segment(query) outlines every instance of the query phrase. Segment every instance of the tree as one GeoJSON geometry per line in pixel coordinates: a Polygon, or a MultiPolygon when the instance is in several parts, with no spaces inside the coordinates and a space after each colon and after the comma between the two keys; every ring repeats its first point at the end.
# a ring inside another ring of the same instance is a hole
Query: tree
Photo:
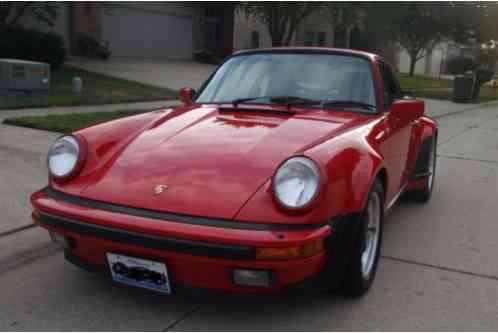
{"type": "Polygon", "coordinates": [[[58,16],[58,4],[54,2],[42,2],[26,1],[22,2],[4,1],[0,1],[0,32],[18,24],[21,18],[27,16],[31,16],[42,22],[45,23],[51,27],[58,16]]]}
{"type": "Polygon", "coordinates": [[[317,3],[300,1],[301,2],[273,2],[268,1],[264,2],[244,2],[239,5],[239,9],[243,11],[248,17],[253,17],[267,27],[269,34],[270,34],[273,46],[288,46],[290,43],[300,23],[318,8],[323,5],[317,3]]]}
{"type": "Polygon", "coordinates": [[[396,3],[394,8],[389,12],[391,28],[390,35],[395,37],[400,46],[405,49],[409,56],[410,60],[409,76],[413,75],[416,63],[423,58],[440,42],[445,39],[449,39],[453,32],[456,26],[450,15],[449,16],[451,3],[417,2],[406,2],[402,3],[396,3]]]}
{"type": "Polygon", "coordinates": [[[363,4],[359,3],[345,2],[328,2],[324,5],[324,9],[330,25],[331,26],[332,44],[335,45],[335,35],[337,27],[343,26],[345,31],[345,48],[350,48],[351,32],[356,26],[360,25],[363,16],[362,12],[364,8],[363,4]]]}

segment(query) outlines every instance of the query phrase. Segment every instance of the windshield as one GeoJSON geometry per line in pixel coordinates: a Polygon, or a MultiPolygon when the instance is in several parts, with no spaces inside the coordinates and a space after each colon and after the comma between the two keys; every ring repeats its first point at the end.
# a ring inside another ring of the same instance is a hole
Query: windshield
{"type": "Polygon", "coordinates": [[[203,90],[197,99],[197,103],[224,103],[247,99],[259,103],[270,102],[272,97],[290,96],[296,98],[315,100],[340,101],[353,101],[366,104],[375,105],[375,96],[370,63],[367,59],[346,55],[310,53],[258,53],[236,56],[222,65],[203,90]]]}

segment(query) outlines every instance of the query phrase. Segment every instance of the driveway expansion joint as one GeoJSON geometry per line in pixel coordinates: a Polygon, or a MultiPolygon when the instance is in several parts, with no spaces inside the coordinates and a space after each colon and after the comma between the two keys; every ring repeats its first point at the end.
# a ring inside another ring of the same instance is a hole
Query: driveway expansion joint
{"type": "Polygon", "coordinates": [[[436,269],[442,271],[456,273],[465,275],[475,277],[496,281],[498,281],[498,276],[491,275],[472,272],[459,269],[452,268],[439,265],[424,263],[413,260],[400,258],[389,256],[384,255],[379,258],[396,262],[414,265],[423,267],[436,269]]]}
{"type": "Polygon", "coordinates": [[[36,224],[30,223],[31,224],[23,225],[23,226],[12,229],[6,231],[0,232],[0,238],[5,237],[21,232],[25,230],[30,229],[37,226],[36,224]]]}
{"type": "Polygon", "coordinates": [[[162,332],[166,332],[172,330],[179,324],[186,320],[189,317],[200,310],[201,309],[201,305],[197,305],[195,306],[184,314],[178,319],[174,321],[170,324],[164,329],[163,328],[162,332]]]}
{"type": "Polygon", "coordinates": [[[480,109],[492,107],[496,107],[498,104],[495,100],[491,102],[474,105],[468,108],[461,110],[453,112],[446,113],[438,115],[431,116],[431,118],[435,119],[439,119],[452,116],[457,115],[468,112],[473,111],[480,109]]]}
{"type": "Polygon", "coordinates": [[[0,275],[16,269],[20,267],[23,267],[29,264],[62,251],[63,247],[61,245],[50,243],[42,246],[36,247],[26,251],[18,253],[13,256],[0,260],[0,275]]]}
{"type": "Polygon", "coordinates": [[[452,159],[457,160],[470,161],[477,162],[494,164],[498,164],[498,161],[489,160],[477,159],[464,157],[447,155],[442,154],[438,154],[437,157],[440,158],[452,159]]]}

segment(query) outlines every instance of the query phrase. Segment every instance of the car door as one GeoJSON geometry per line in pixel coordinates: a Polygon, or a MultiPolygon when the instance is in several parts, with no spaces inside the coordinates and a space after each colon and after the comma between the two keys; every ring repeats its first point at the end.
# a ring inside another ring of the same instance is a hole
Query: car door
{"type": "Polygon", "coordinates": [[[389,175],[389,187],[387,191],[387,202],[398,194],[402,186],[406,180],[405,174],[411,137],[412,127],[410,117],[403,117],[395,116],[391,111],[391,106],[394,101],[403,97],[400,86],[389,65],[379,62],[379,68],[383,83],[384,107],[386,114],[387,137],[385,141],[384,151],[389,175]]]}

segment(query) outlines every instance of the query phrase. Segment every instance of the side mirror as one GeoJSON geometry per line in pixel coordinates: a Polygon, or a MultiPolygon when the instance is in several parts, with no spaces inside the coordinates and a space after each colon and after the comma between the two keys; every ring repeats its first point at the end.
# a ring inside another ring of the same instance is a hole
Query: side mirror
{"type": "Polygon", "coordinates": [[[401,122],[414,120],[422,117],[425,113],[425,102],[421,100],[411,99],[400,99],[402,100],[397,100],[392,104],[390,113],[393,118],[397,121],[401,121],[401,122]]]}
{"type": "Polygon", "coordinates": [[[185,106],[190,106],[194,103],[195,91],[194,89],[185,87],[180,90],[180,97],[179,95],[180,100],[184,105],[185,106]]]}

